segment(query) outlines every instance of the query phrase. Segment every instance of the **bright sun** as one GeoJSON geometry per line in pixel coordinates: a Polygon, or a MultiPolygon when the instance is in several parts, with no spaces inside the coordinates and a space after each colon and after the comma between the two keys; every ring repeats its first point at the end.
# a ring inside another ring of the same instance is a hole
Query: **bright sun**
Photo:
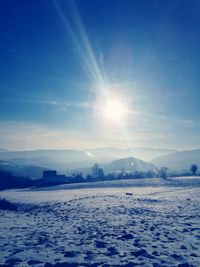
{"type": "Polygon", "coordinates": [[[126,109],[121,100],[117,98],[113,98],[115,99],[111,99],[107,100],[103,109],[103,115],[108,119],[116,121],[120,121],[123,120],[124,117],[126,112],[126,109]]]}

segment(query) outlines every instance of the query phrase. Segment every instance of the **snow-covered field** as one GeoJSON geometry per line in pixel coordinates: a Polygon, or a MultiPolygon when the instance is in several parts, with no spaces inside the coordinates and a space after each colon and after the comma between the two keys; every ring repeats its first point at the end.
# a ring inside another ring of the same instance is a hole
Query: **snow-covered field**
{"type": "Polygon", "coordinates": [[[200,267],[200,177],[188,177],[186,178],[172,178],[165,181],[158,179],[147,179],[105,182],[88,184],[66,185],[39,190],[12,190],[0,192],[0,196],[18,204],[19,211],[6,211],[0,210],[0,266],[112,266],[177,266],[182,267],[193,266],[200,267]]]}

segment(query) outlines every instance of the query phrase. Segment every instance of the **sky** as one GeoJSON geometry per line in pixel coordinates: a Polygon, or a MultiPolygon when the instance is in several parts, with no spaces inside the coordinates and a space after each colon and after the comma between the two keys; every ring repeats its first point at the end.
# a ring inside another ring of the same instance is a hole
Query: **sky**
{"type": "Polygon", "coordinates": [[[99,147],[147,147],[181,149],[195,149],[200,147],[200,72],[200,2],[195,0],[170,0],[166,1],[152,0],[42,0],[10,0],[0,2],[0,147],[19,150],[38,149],[85,149],[99,147]]]}

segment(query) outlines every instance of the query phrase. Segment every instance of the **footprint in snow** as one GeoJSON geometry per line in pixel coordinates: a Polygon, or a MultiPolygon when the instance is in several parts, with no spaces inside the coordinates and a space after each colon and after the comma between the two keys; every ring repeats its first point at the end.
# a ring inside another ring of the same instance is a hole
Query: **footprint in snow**
{"type": "Polygon", "coordinates": [[[15,266],[14,265],[19,263],[23,261],[22,260],[18,258],[9,258],[11,259],[7,259],[5,262],[5,264],[8,264],[4,266],[6,266],[10,264],[11,266],[15,266]]]}
{"type": "Polygon", "coordinates": [[[96,247],[99,248],[105,248],[106,247],[106,243],[101,241],[96,241],[96,247]]]}
{"type": "Polygon", "coordinates": [[[134,238],[134,237],[130,232],[129,234],[125,234],[121,236],[121,239],[125,240],[129,240],[134,238]]]}
{"type": "Polygon", "coordinates": [[[180,255],[178,255],[174,253],[174,254],[171,255],[172,258],[179,260],[180,260],[184,258],[180,255]]]}
{"type": "Polygon", "coordinates": [[[133,252],[131,252],[131,255],[136,257],[140,257],[141,256],[147,258],[153,258],[151,259],[155,258],[155,257],[151,255],[144,249],[140,249],[140,250],[133,252]]]}
{"type": "Polygon", "coordinates": [[[75,257],[80,254],[80,252],[74,251],[67,251],[64,253],[64,257],[75,257]]]}
{"type": "Polygon", "coordinates": [[[77,267],[80,265],[76,263],[61,262],[56,262],[58,263],[46,263],[45,262],[44,267],[77,267]]]}
{"type": "Polygon", "coordinates": [[[106,254],[106,256],[113,256],[119,254],[119,253],[115,247],[110,247],[107,249],[108,251],[106,254]]]}

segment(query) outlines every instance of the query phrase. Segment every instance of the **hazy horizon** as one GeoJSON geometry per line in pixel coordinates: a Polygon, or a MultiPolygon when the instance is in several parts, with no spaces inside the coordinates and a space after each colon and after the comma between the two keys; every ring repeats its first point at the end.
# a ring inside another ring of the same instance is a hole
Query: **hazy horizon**
{"type": "Polygon", "coordinates": [[[15,152],[25,151],[50,150],[60,150],[58,151],[67,150],[77,151],[102,150],[110,149],[123,150],[132,150],[136,149],[140,150],[166,150],[178,152],[185,151],[195,150],[199,150],[200,148],[200,147],[196,147],[188,149],[187,148],[179,149],[164,147],[126,147],[127,148],[123,147],[105,146],[101,146],[103,147],[86,147],[82,149],[80,148],[67,148],[69,147],[61,148],[53,148],[49,147],[43,148],[24,148],[26,149],[20,148],[16,148],[0,147],[0,152],[1,150],[10,151],[17,151],[15,152]]]}
{"type": "MultiPolygon", "coordinates": [[[[122,149],[126,150],[133,149],[147,149],[158,150],[156,149],[163,150],[161,149],[166,150],[182,151],[182,150],[170,148],[164,147],[130,147],[124,148],[126,147],[122,147],[106,146],[97,147],[99,146],[95,147],[86,147],[82,149],[72,148],[67,148],[69,147],[58,149],[60,148],[53,148],[49,147],[45,148],[32,148],[34,149],[28,148],[24,149],[16,148],[18,149],[5,147],[0,147],[0,150],[18,151],[39,150],[77,150],[84,151],[89,149],[92,150],[112,149],[122,149]]],[[[190,149],[182,149],[185,150],[190,150],[190,149]]],[[[199,148],[194,148],[195,149],[193,150],[197,149],[199,148]]]]}

